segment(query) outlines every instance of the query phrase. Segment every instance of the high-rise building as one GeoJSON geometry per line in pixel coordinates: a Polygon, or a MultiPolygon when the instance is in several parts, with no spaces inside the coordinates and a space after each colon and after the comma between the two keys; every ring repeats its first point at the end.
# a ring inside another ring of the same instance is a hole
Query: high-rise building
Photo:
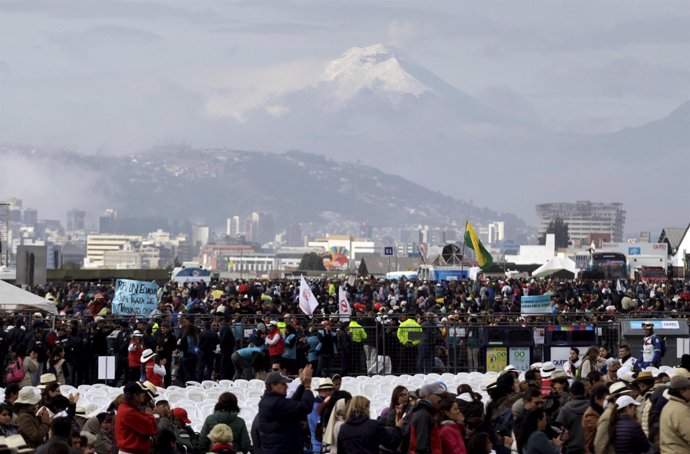
{"type": "Polygon", "coordinates": [[[292,224],[287,228],[286,235],[286,246],[291,247],[300,247],[304,246],[304,240],[301,228],[299,224],[292,224]]]}
{"type": "Polygon", "coordinates": [[[239,216],[233,216],[226,220],[226,235],[230,236],[235,237],[239,236],[241,232],[241,220],[239,216]]]}
{"type": "Polygon", "coordinates": [[[99,233],[104,234],[112,234],[117,233],[118,212],[113,209],[106,209],[103,216],[99,216],[99,233]]]}
{"type": "Polygon", "coordinates": [[[496,221],[488,225],[488,244],[494,244],[505,240],[505,223],[500,221],[496,221]]]}
{"type": "Polygon", "coordinates": [[[85,229],[85,211],[76,209],[68,211],[67,216],[67,222],[66,226],[68,232],[72,232],[85,229]]]}
{"type": "Polygon", "coordinates": [[[22,223],[27,226],[35,226],[38,222],[38,213],[36,209],[30,208],[26,208],[23,212],[22,223]]]}
{"type": "Polygon", "coordinates": [[[609,233],[613,242],[622,242],[625,222],[625,213],[622,203],[596,203],[588,201],[578,201],[574,203],[551,203],[536,205],[538,220],[538,233],[540,237],[546,233],[549,223],[559,218],[568,226],[569,241],[585,243],[591,234],[609,233]]]}
{"type": "Polygon", "coordinates": [[[210,226],[208,225],[194,224],[192,227],[192,244],[198,248],[205,246],[209,242],[210,236],[210,226]]]}

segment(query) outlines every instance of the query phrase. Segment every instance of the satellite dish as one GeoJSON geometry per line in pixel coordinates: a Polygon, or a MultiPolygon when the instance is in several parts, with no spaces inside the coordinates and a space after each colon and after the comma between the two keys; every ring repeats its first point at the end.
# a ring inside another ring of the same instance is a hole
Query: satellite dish
{"type": "Polygon", "coordinates": [[[455,244],[449,244],[444,246],[441,253],[441,256],[444,261],[446,265],[461,265],[463,256],[462,257],[461,249],[455,244]]]}

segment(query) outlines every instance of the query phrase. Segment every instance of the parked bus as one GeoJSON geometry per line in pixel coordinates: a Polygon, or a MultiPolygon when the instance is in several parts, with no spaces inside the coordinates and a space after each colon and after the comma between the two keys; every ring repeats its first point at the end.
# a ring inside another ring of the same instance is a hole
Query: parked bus
{"type": "Polygon", "coordinates": [[[627,259],[625,255],[621,253],[611,252],[595,252],[591,254],[586,270],[582,274],[582,278],[586,279],[603,280],[601,279],[609,280],[622,279],[627,280],[629,277],[627,265],[627,259]]]}

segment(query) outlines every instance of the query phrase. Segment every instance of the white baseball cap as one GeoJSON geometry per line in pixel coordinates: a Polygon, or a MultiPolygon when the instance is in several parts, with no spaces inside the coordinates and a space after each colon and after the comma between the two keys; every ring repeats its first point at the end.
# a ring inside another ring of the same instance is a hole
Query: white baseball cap
{"type": "Polygon", "coordinates": [[[619,410],[625,408],[630,405],[638,406],[641,404],[631,397],[627,395],[625,395],[620,397],[616,400],[616,404],[619,410]]]}

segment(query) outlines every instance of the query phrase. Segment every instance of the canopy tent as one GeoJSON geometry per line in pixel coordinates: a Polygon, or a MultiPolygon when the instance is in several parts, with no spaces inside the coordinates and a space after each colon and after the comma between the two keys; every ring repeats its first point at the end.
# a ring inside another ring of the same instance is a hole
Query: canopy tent
{"type": "Polygon", "coordinates": [[[41,297],[26,291],[4,281],[0,280],[0,312],[8,312],[37,311],[57,315],[58,312],[55,304],[41,297]]]}
{"type": "Polygon", "coordinates": [[[543,265],[538,268],[532,273],[532,277],[546,277],[550,276],[554,277],[573,278],[577,275],[577,270],[575,262],[569,258],[565,257],[555,256],[550,259],[543,265]]]}

